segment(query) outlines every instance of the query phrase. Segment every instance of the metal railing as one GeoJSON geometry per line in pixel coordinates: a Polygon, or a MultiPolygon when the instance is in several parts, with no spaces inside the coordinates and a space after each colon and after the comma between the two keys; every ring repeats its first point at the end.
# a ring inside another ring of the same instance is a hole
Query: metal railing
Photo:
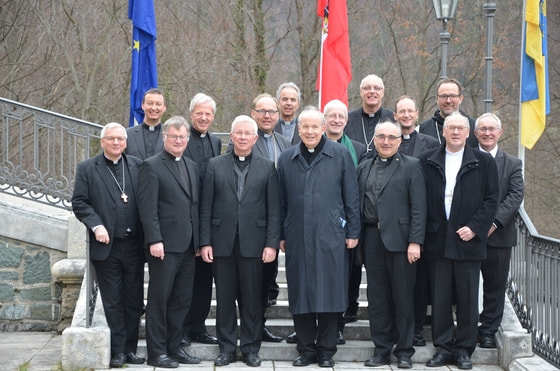
{"type": "Polygon", "coordinates": [[[99,137],[102,126],[2,98],[0,98],[0,191],[70,210],[75,170],[78,163],[98,153],[99,149],[99,137]]]}
{"type": "Polygon", "coordinates": [[[515,220],[518,231],[518,245],[513,248],[510,269],[510,279],[508,283],[508,295],[522,325],[532,336],[533,351],[556,366],[560,368],[560,240],[546,237],[539,235],[524,209],[520,208],[515,220]]]}

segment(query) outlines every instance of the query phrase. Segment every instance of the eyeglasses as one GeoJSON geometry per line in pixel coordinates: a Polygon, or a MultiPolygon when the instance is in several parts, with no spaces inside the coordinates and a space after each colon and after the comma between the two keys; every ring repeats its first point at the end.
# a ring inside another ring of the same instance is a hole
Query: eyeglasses
{"type": "Polygon", "coordinates": [[[257,134],[249,131],[236,131],[232,133],[232,134],[237,137],[251,137],[256,135],[257,134]]]}
{"type": "Polygon", "coordinates": [[[416,112],[418,111],[416,110],[408,109],[405,109],[397,111],[397,114],[402,115],[406,114],[410,114],[410,115],[415,113],[416,112]]]}
{"type": "Polygon", "coordinates": [[[334,119],[346,120],[347,117],[345,115],[341,114],[332,113],[327,115],[326,114],[327,119],[336,120],[334,119]]]}
{"type": "Polygon", "coordinates": [[[438,98],[442,100],[446,100],[448,99],[455,100],[457,99],[462,95],[458,94],[443,94],[439,95],[438,93],[437,98],[438,98]]]}
{"type": "Polygon", "coordinates": [[[391,142],[392,142],[402,137],[398,136],[390,135],[380,134],[376,134],[375,137],[380,140],[383,141],[386,139],[387,139],[391,142]]]}
{"type": "Polygon", "coordinates": [[[469,128],[465,127],[467,126],[444,126],[444,128],[452,132],[454,132],[456,130],[460,132],[462,132],[469,128]]]}
{"type": "Polygon", "coordinates": [[[181,142],[186,140],[187,138],[188,140],[188,136],[183,135],[165,134],[165,136],[169,139],[174,140],[172,141],[180,140],[181,142]]]}
{"type": "Polygon", "coordinates": [[[276,115],[278,112],[278,110],[269,110],[259,109],[254,111],[261,116],[265,116],[267,114],[271,115],[269,116],[276,115]]]}
{"type": "Polygon", "coordinates": [[[116,140],[118,142],[123,142],[127,139],[124,137],[116,137],[111,136],[107,137],[101,138],[110,142],[112,142],[116,140]]]}
{"type": "Polygon", "coordinates": [[[370,91],[372,90],[377,91],[381,91],[385,88],[381,86],[364,85],[366,86],[362,86],[361,89],[365,91],[370,91]]]}
{"type": "Polygon", "coordinates": [[[501,130],[497,127],[492,127],[492,126],[490,127],[478,127],[476,130],[476,131],[481,132],[488,132],[492,133],[498,130],[501,130]]]}

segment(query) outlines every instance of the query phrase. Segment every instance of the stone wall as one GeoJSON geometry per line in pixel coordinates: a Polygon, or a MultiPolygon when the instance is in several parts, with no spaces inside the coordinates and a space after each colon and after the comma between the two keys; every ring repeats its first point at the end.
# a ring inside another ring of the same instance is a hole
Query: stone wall
{"type": "Polygon", "coordinates": [[[54,250],[0,236],[0,331],[48,331],[55,330],[60,319],[61,285],[56,283],[51,273],[51,268],[53,264],[62,259],[66,258],[66,252],[54,250]]]}

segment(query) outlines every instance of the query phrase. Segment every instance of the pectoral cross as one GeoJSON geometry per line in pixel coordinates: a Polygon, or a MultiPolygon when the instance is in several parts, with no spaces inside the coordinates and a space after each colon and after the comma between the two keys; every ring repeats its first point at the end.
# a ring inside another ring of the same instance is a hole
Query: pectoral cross
{"type": "Polygon", "coordinates": [[[124,203],[127,203],[128,201],[128,197],[124,192],[120,195],[122,196],[120,196],[124,203]]]}

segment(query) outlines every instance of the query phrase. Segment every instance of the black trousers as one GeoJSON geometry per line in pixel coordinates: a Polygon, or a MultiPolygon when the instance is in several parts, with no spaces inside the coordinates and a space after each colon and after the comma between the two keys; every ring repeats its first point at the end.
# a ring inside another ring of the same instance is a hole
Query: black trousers
{"type": "Polygon", "coordinates": [[[141,241],[137,238],[114,239],[109,257],[104,261],[91,260],[95,270],[106,318],[111,334],[111,351],[112,355],[120,353],[136,352],[138,339],[139,325],[139,320],[143,312],[144,257],[141,247],[141,241]]]}
{"type": "Polygon", "coordinates": [[[431,260],[421,259],[417,262],[414,295],[414,306],[415,328],[415,332],[421,333],[426,322],[427,314],[427,308],[431,301],[429,274],[429,267],[431,260]]]}
{"type": "Polygon", "coordinates": [[[263,264],[261,258],[246,258],[241,256],[238,239],[236,238],[232,255],[227,257],[218,257],[214,256],[213,269],[215,279],[217,303],[216,316],[216,330],[220,352],[234,353],[236,351],[238,330],[237,328],[236,299],[239,303],[240,319],[240,348],[243,354],[258,353],[261,345],[262,327],[261,295],[263,280],[263,264]]]}
{"type": "Polygon", "coordinates": [[[183,329],[184,337],[190,339],[207,332],[205,321],[208,315],[210,309],[212,297],[212,283],[213,279],[212,264],[204,262],[201,257],[196,257],[193,296],[191,307],[185,319],[183,329]]]}
{"type": "Polygon", "coordinates": [[[265,313],[268,307],[270,291],[274,286],[278,271],[278,254],[273,262],[263,264],[263,268],[261,296],[261,304],[262,318],[263,324],[266,320],[265,313]]]}
{"type": "Polygon", "coordinates": [[[195,266],[195,257],[191,245],[185,253],[176,253],[166,252],[164,260],[151,256],[148,249],[146,253],[146,259],[148,263],[150,280],[148,288],[148,302],[146,308],[146,338],[148,357],[153,358],[165,354],[174,354],[180,349],[183,332],[183,322],[190,308],[192,298],[195,266]]]}
{"type": "Polygon", "coordinates": [[[412,345],[414,332],[414,286],[416,271],[416,263],[410,264],[407,257],[407,252],[389,252],[382,241],[380,231],[376,228],[366,226],[363,231],[363,246],[368,285],[367,291],[368,297],[368,307],[371,338],[375,345],[374,354],[388,358],[394,345],[393,353],[397,357],[412,357],[415,351],[412,345]]]}
{"type": "Polygon", "coordinates": [[[475,349],[477,341],[478,306],[479,281],[481,261],[461,261],[442,258],[433,261],[430,265],[430,278],[432,290],[432,329],[433,343],[439,352],[449,356],[472,355],[475,349]],[[456,317],[457,325],[455,330],[452,305],[456,300],[456,317]]]}
{"type": "Polygon", "coordinates": [[[483,309],[479,317],[480,325],[478,331],[480,335],[488,335],[493,336],[497,331],[502,321],[505,302],[505,294],[511,256],[511,248],[492,247],[488,247],[487,252],[487,259],[481,262],[481,270],[483,278],[483,309]]]}
{"type": "Polygon", "coordinates": [[[337,317],[338,313],[317,313],[293,314],[295,332],[297,333],[297,349],[300,354],[310,357],[327,358],[331,358],[336,353],[337,349],[336,345],[337,317]]]}

